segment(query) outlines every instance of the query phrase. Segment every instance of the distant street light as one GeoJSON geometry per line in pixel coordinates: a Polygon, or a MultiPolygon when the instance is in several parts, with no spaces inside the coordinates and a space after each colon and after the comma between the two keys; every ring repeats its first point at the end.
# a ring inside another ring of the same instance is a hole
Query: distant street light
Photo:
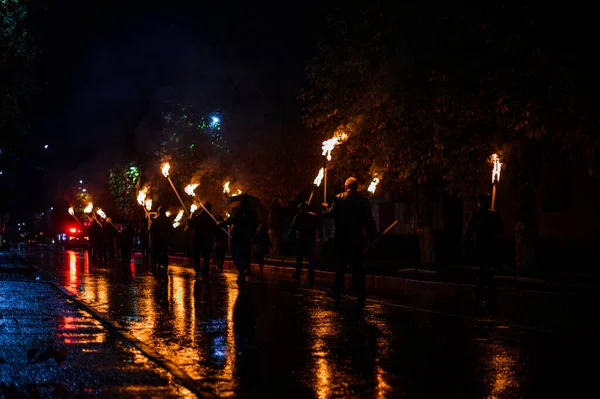
{"type": "Polygon", "coordinates": [[[79,184],[83,184],[83,181],[81,180],[80,179],[79,184]]]}
{"type": "Polygon", "coordinates": [[[49,147],[47,143],[45,146],[44,144],[44,149],[49,149],[47,148],[49,147]]]}
{"type": "Polygon", "coordinates": [[[220,119],[218,117],[214,116],[212,118],[213,123],[215,123],[215,124],[220,122],[220,119]]]}

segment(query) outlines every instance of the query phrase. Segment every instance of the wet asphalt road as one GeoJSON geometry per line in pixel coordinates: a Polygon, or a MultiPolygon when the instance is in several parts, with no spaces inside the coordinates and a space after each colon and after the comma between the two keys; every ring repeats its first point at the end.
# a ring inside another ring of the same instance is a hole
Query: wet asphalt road
{"type": "Polygon", "coordinates": [[[139,259],[129,264],[94,266],[90,264],[87,252],[76,251],[31,252],[25,257],[65,288],[91,303],[94,308],[120,324],[142,341],[173,362],[214,394],[225,397],[285,397],[318,398],[347,397],[458,397],[462,398],[573,397],[594,387],[591,377],[596,368],[587,365],[592,359],[593,335],[585,319],[587,299],[570,303],[560,311],[552,312],[553,300],[559,308],[562,301],[550,298],[542,301],[551,308],[519,302],[519,295],[504,307],[517,308],[524,318],[523,309],[530,309],[532,324],[480,320],[471,316],[464,306],[468,299],[438,298],[435,293],[424,293],[418,303],[410,302],[410,307],[402,306],[402,301],[370,301],[361,312],[350,298],[337,305],[318,290],[311,290],[286,279],[267,277],[266,281],[250,281],[241,289],[235,284],[235,274],[214,274],[209,281],[195,281],[193,270],[182,263],[170,267],[168,272],[152,274],[139,259]]]}

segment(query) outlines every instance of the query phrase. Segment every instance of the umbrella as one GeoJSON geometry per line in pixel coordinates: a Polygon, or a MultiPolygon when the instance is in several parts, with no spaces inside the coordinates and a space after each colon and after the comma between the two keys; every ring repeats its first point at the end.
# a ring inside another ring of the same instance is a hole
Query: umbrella
{"type": "Polygon", "coordinates": [[[258,198],[248,194],[242,194],[238,195],[230,196],[227,200],[225,205],[230,205],[235,203],[239,203],[239,205],[246,204],[253,210],[259,219],[259,222],[266,222],[268,219],[268,209],[264,205],[258,198]]]}

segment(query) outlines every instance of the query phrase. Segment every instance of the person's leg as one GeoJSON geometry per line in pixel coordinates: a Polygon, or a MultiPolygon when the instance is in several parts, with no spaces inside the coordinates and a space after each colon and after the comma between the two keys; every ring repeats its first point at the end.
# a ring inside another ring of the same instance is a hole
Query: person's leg
{"type": "Polygon", "coordinates": [[[308,277],[309,285],[312,286],[314,285],[315,263],[315,243],[313,242],[311,243],[307,243],[305,254],[306,252],[306,254],[309,265],[308,266],[308,277]]]}
{"type": "Polygon", "coordinates": [[[302,241],[297,240],[296,245],[296,270],[292,275],[293,279],[299,280],[301,275],[302,266],[304,255],[304,250],[302,241]]]}

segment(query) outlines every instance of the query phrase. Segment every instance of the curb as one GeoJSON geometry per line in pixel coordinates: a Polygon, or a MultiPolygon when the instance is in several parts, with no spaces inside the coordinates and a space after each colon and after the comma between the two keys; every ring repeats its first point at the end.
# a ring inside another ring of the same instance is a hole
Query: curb
{"type": "Polygon", "coordinates": [[[145,356],[170,373],[185,387],[201,398],[216,398],[217,396],[202,389],[199,383],[186,373],[174,363],[161,355],[148,345],[138,339],[124,328],[101,313],[95,310],[85,301],[58,284],[54,282],[47,282],[55,287],[58,291],[71,300],[82,310],[90,314],[104,325],[142,352],[145,356]]]}
{"type": "MultiPolygon", "coordinates": [[[[435,289],[439,292],[451,294],[466,290],[475,291],[476,284],[468,283],[447,281],[421,280],[414,278],[373,275],[366,274],[366,286],[367,290],[381,289],[386,290],[392,290],[402,293],[435,289]]],[[[496,287],[500,291],[541,292],[551,294],[558,294],[563,293],[574,295],[591,296],[586,292],[579,292],[572,289],[587,289],[584,285],[571,283],[567,284],[545,280],[523,277],[497,275],[493,278],[498,281],[529,283],[540,285],[539,289],[526,289],[517,287],[505,286],[496,287]],[[564,290],[544,290],[545,287],[568,288],[564,290]]],[[[292,274],[295,270],[295,266],[284,266],[264,265],[263,270],[276,274],[292,274]]],[[[334,282],[335,272],[322,270],[315,270],[315,279],[334,282]]],[[[437,275],[437,271],[426,269],[408,268],[403,271],[420,273],[426,275],[437,275]]],[[[231,260],[225,260],[224,269],[231,270],[237,270],[231,260]]],[[[179,255],[169,255],[169,258],[185,261],[189,258],[179,255]]],[[[259,272],[259,265],[252,262],[251,267],[253,272],[259,272]]],[[[347,273],[345,282],[351,282],[351,274],[347,273]]],[[[303,268],[302,275],[306,275],[306,268],[303,268]]],[[[135,256],[140,256],[138,251],[135,256]]]]}
{"type": "Polygon", "coordinates": [[[13,267],[5,268],[0,268],[0,273],[28,274],[33,274],[38,271],[37,267],[27,260],[22,257],[11,249],[7,251],[3,251],[5,255],[9,258],[12,263],[13,267]],[[19,267],[15,264],[20,263],[26,266],[19,267]],[[21,262],[16,262],[14,258],[18,258],[21,262]]]}

